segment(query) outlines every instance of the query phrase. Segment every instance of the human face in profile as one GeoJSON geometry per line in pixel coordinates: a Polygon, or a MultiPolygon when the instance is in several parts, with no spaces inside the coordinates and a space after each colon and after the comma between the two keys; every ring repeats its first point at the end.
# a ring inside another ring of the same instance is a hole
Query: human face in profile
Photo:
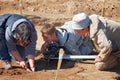
{"type": "Polygon", "coordinates": [[[31,41],[29,42],[19,41],[18,40],[16,44],[21,46],[24,47],[28,46],[29,45],[31,41]]]}
{"type": "Polygon", "coordinates": [[[81,29],[76,29],[75,32],[85,37],[88,35],[89,31],[89,27],[88,27],[84,29],[79,30],[81,29]]]}
{"type": "Polygon", "coordinates": [[[42,32],[42,36],[44,41],[47,42],[51,42],[52,40],[52,35],[45,32],[42,32]]]}
{"type": "Polygon", "coordinates": [[[57,42],[58,40],[58,38],[55,32],[51,34],[45,33],[47,32],[42,32],[42,36],[44,41],[49,43],[52,42],[57,42]]]}

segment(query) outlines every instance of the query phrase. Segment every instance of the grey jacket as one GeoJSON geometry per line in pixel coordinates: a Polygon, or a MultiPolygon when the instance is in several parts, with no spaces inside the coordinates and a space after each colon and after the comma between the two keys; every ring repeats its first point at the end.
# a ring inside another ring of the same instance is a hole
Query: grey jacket
{"type": "Polygon", "coordinates": [[[105,60],[107,56],[110,56],[108,55],[112,52],[111,51],[119,50],[120,48],[120,23],[118,23],[114,21],[108,19],[100,16],[98,15],[93,14],[93,15],[90,16],[90,18],[92,22],[90,26],[90,37],[97,51],[98,53],[99,51],[99,56],[103,59],[101,60],[105,60]]]}

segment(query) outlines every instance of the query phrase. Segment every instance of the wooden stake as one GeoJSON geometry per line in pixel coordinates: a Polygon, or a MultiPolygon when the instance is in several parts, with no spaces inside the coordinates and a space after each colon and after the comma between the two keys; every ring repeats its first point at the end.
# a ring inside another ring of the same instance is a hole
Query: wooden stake
{"type": "Polygon", "coordinates": [[[22,4],[22,0],[19,0],[19,8],[21,16],[22,14],[22,6],[23,8],[22,4]]]}
{"type": "Polygon", "coordinates": [[[57,80],[59,71],[62,63],[62,57],[64,54],[64,53],[63,49],[60,49],[60,50],[59,54],[60,52],[59,57],[57,67],[56,75],[55,76],[55,80],[57,80]]]}
{"type": "Polygon", "coordinates": [[[105,7],[106,1],[104,0],[103,3],[103,8],[102,12],[103,10],[102,15],[104,18],[105,14],[105,7]]]}

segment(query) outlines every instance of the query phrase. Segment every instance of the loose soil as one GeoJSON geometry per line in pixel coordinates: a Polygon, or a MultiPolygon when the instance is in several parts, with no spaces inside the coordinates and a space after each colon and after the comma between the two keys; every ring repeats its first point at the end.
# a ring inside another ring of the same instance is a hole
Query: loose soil
{"type": "MultiPolygon", "coordinates": [[[[9,70],[5,70],[3,67],[3,64],[1,60],[0,63],[0,80],[54,80],[56,72],[57,66],[57,60],[55,60],[48,62],[45,60],[44,59],[42,53],[40,53],[40,49],[43,42],[40,31],[40,29],[43,25],[45,23],[50,23],[55,25],[56,27],[59,26],[63,25],[65,21],[71,20],[72,16],[80,12],[85,12],[89,15],[95,13],[109,18],[118,21],[120,21],[120,0],[96,0],[23,0],[22,5],[23,3],[22,11],[22,15],[23,15],[29,18],[35,25],[36,29],[38,33],[38,38],[36,50],[39,55],[34,59],[36,59],[35,62],[36,71],[34,72],[29,72],[23,69],[14,61],[12,61],[13,68],[9,70]]],[[[107,71],[100,71],[95,68],[94,64],[94,60],[81,60],[77,61],[69,60],[63,60],[63,62],[60,70],[59,71],[58,80],[120,80],[120,66],[116,66],[116,67],[107,71]]],[[[19,1],[17,0],[0,0],[0,15],[7,13],[13,13],[18,14],[20,13],[19,8],[19,1]]]]}

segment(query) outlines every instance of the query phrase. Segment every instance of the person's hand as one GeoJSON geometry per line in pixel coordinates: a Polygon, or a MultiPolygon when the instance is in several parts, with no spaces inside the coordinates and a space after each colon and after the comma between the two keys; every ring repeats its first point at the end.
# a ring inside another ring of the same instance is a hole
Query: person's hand
{"type": "Polygon", "coordinates": [[[34,73],[35,71],[34,60],[33,59],[29,59],[30,68],[34,73]]]}
{"type": "Polygon", "coordinates": [[[26,62],[24,61],[20,61],[19,63],[22,68],[27,69],[28,66],[26,62]]]}
{"type": "Polygon", "coordinates": [[[41,48],[41,52],[44,53],[45,53],[46,47],[46,46],[49,44],[45,42],[42,46],[41,48]]]}
{"type": "Polygon", "coordinates": [[[98,55],[95,59],[94,61],[95,63],[100,62],[102,61],[101,57],[98,55]]]}
{"type": "Polygon", "coordinates": [[[28,55],[28,60],[30,65],[30,69],[34,72],[35,72],[34,60],[34,56],[32,55],[28,55]]]}

